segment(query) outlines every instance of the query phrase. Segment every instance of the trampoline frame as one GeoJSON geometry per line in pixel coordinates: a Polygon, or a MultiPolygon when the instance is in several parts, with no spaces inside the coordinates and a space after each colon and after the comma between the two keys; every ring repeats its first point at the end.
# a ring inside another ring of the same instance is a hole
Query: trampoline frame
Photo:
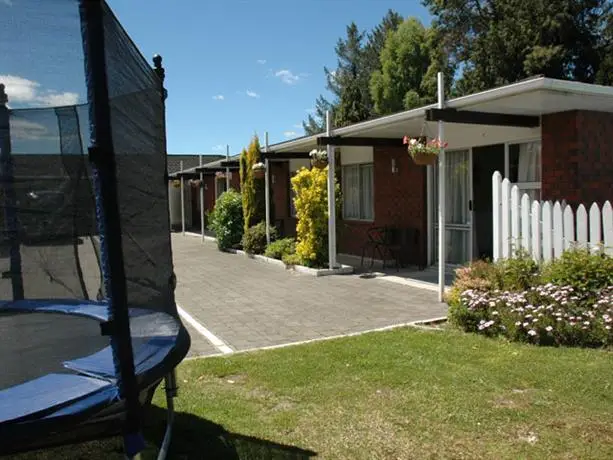
{"type": "MultiPolygon", "coordinates": [[[[75,431],[75,436],[53,434],[50,438],[37,439],[11,450],[4,446],[0,451],[0,455],[80,442],[120,434],[115,430],[94,430],[91,436],[79,433],[93,427],[108,426],[106,422],[122,419],[121,427],[124,440],[124,450],[127,458],[138,458],[145,445],[142,429],[142,410],[144,405],[149,405],[155,390],[164,379],[167,405],[167,426],[157,459],[162,460],[166,457],[172,436],[174,417],[174,399],[177,395],[175,364],[170,372],[139,380],[135,369],[130,326],[130,309],[128,305],[126,279],[123,256],[115,157],[112,135],[105,53],[105,42],[103,20],[104,14],[113,14],[104,0],[78,0],[86,70],[86,78],[90,117],[92,144],[88,151],[90,163],[93,169],[100,240],[102,270],[109,316],[101,325],[103,335],[109,336],[115,366],[116,386],[119,392],[118,402],[93,415],[89,410],[77,414],[83,419],[75,431]],[[146,402],[141,403],[143,395],[146,402]]],[[[5,209],[10,248],[10,276],[13,288],[13,301],[21,301],[24,297],[17,222],[10,147],[10,135],[5,135],[0,143],[1,183],[7,202],[5,209]]],[[[152,71],[159,81],[162,98],[163,141],[167,176],[165,102],[168,93],[164,87],[165,72],[160,55],[155,55],[152,71]]],[[[183,346],[174,348],[172,355],[178,365],[189,349],[189,335],[177,316],[179,332],[175,340],[183,346]]],[[[9,126],[8,98],[0,85],[0,128],[9,126]]],[[[163,185],[168,200],[166,180],[163,185]]]]}

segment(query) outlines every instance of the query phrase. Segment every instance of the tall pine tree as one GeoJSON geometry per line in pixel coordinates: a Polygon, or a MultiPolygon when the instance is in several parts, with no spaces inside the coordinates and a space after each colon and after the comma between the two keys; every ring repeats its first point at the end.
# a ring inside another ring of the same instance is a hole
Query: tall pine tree
{"type": "Polygon", "coordinates": [[[574,80],[591,83],[601,83],[610,82],[611,45],[606,33],[607,22],[610,21],[613,0],[422,0],[435,18],[435,24],[441,31],[441,36],[449,52],[449,57],[452,62],[463,67],[463,73],[456,89],[460,95],[517,81],[532,76],[542,74],[548,77],[574,80]]]}

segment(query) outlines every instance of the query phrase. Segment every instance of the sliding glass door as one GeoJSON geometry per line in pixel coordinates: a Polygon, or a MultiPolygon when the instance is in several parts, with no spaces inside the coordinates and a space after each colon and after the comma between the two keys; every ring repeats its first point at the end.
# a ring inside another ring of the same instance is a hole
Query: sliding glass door
{"type": "MultiPolygon", "coordinates": [[[[446,222],[445,226],[446,234],[446,243],[445,260],[447,264],[464,264],[472,259],[472,212],[471,208],[472,192],[472,173],[471,150],[445,151],[445,194],[446,222]]],[[[438,165],[433,167],[432,194],[433,199],[432,206],[434,228],[432,249],[433,248],[432,260],[438,263],[438,165]]]]}

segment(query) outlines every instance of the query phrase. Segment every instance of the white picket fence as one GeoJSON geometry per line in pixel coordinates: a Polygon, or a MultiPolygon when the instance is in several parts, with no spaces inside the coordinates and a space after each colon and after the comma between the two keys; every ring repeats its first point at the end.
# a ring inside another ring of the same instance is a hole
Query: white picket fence
{"type": "Polygon", "coordinates": [[[493,239],[494,247],[493,254],[494,260],[513,257],[518,248],[528,251],[536,261],[547,261],[560,256],[565,250],[577,245],[595,250],[603,250],[613,256],[613,208],[608,200],[601,208],[594,202],[588,209],[581,203],[574,212],[570,205],[559,201],[532,201],[527,194],[520,196],[518,185],[513,185],[497,171],[492,176],[493,194],[493,239]]]}

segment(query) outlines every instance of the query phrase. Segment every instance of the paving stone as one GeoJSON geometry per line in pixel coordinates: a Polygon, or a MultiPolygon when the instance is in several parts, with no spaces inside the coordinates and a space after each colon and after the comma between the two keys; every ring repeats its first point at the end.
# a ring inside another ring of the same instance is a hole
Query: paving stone
{"type": "MultiPolygon", "coordinates": [[[[220,252],[213,242],[201,243],[201,239],[174,233],[172,238],[175,272],[177,276],[176,302],[212,333],[236,350],[274,345],[362,331],[446,315],[447,305],[439,303],[435,292],[375,279],[361,278],[357,275],[344,275],[316,277],[282,269],[277,266],[235,254],[220,252]]],[[[194,330],[190,329],[193,345],[189,355],[209,354],[219,352],[194,330]]]]}

